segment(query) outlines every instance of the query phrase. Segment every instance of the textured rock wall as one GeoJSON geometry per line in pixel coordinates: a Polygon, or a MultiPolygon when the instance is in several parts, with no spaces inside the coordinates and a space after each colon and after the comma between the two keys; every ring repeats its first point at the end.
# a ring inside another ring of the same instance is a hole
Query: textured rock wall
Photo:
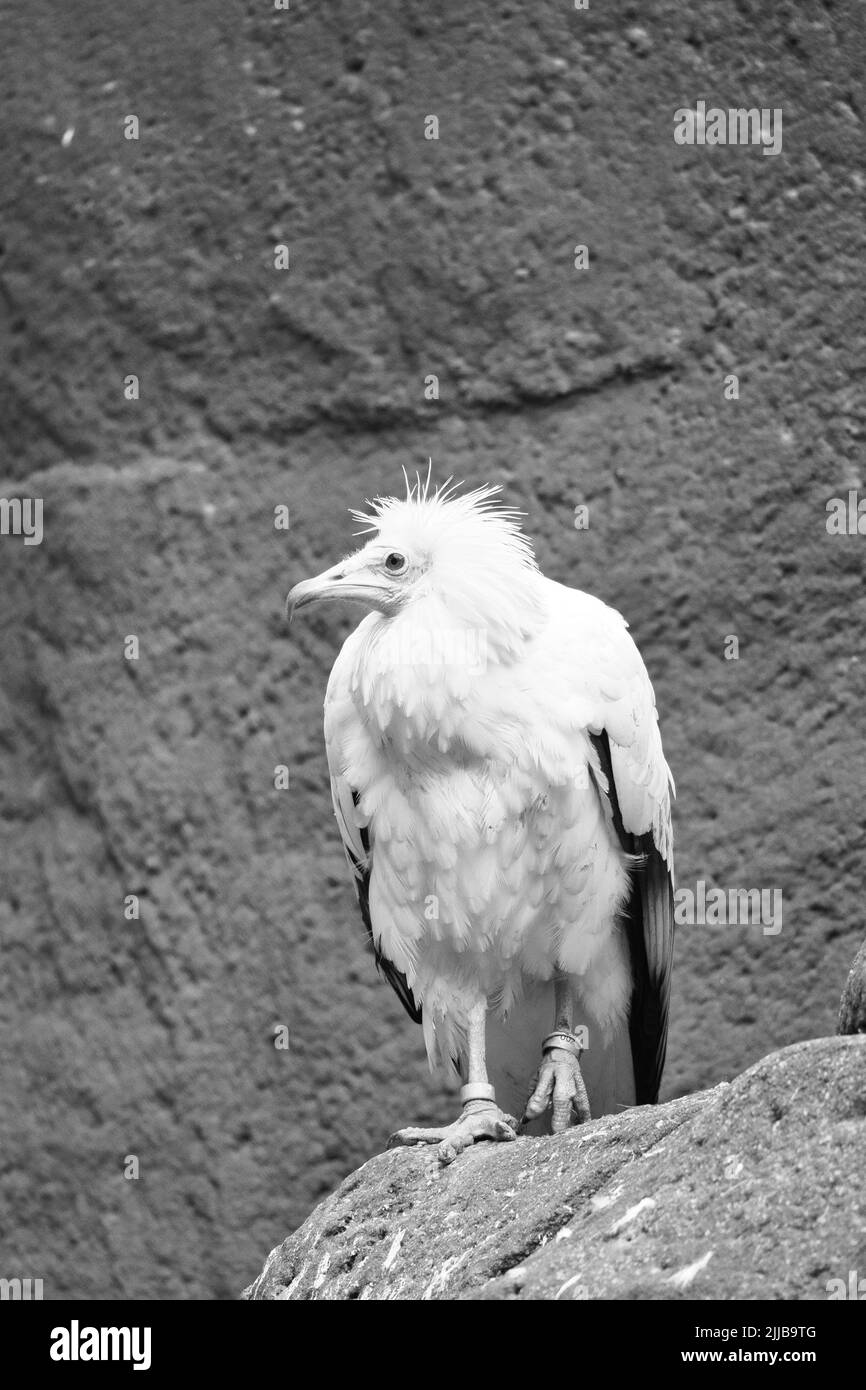
{"type": "Polygon", "coordinates": [[[29,4],[7,17],[2,95],[6,214],[0,271],[3,450],[0,493],[44,498],[43,544],[0,536],[0,818],[2,822],[0,1212],[4,1274],[44,1278],[46,1296],[233,1296],[272,1246],[399,1124],[448,1113],[448,1086],[427,1076],[419,1036],[367,959],[328,802],[319,716],[327,670],[350,619],[328,609],[288,635],[280,611],[287,587],[351,546],[347,509],[433,457],[436,475],[505,482],[552,576],[593,590],[627,614],[656,684],[668,755],[678,780],[679,882],[782,889],[784,928],[683,928],[679,938],[666,1097],[726,1079],[774,1047],[829,1031],[862,921],[864,537],[826,535],[825,500],[862,484],[864,359],[863,10],[856,3],[591,5],[376,4],[142,3],[29,4]],[[784,151],[675,146],[672,112],[698,101],[784,108],[784,151]],[[292,508],[288,535],[272,526],[277,503],[292,508]],[[291,766],[290,790],[273,790],[275,764],[291,766]],[[424,376],[440,376],[441,400],[424,400],[424,376]],[[274,244],[290,247],[290,270],[274,269],[274,244]],[[589,246],[590,269],[574,270],[575,244],[589,246]],[[426,115],[439,116],[439,142],[423,139],[426,115]],[[140,921],[123,918],[129,893],[140,895],[140,921]],[[723,399],[728,373],[740,377],[740,400],[723,399]],[[722,659],[730,633],[740,636],[740,660],[722,659]],[[127,374],[140,377],[140,400],[123,398],[127,374]],[[141,640],[137,663],[122,656],[128,633],[141,640]],[[587,532],[572,525],[578,503],[591,507],[587,532]],[[290,1050],[274,1048],[276,1025],[290,1027],[290,1050]],[[140,139],[123,138],[127,115],[139,116],[140,139]],[[138,1181],[123,1178],[126,1155],[139,1157],[138,1181]]]}

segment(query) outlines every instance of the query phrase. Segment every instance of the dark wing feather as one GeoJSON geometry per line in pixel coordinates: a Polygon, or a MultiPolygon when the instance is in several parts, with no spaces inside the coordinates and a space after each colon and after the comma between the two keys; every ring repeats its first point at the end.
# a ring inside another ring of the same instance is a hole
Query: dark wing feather
{"type": "MultiPolygon", "coordinates": [[[[357,898],[366,930],[367,942],[374,956],[377,968],[392,987],[412,1020],[419,1024],[422,1020],[421,1007],[416,1001],[403,973],[384,956],[376,946],[373,934],[369,903],[369,890],[372,862],[372,854],[369,834],[365,826],[356,827],[364,857],[360,858],[354,849],[346,830],[344,817],[340,813],[339,801],[335,792],[335,810],[340,828],[347,859],[352,869],[357,898]]],[[[358,805],[357,792],[351,791],[353,807],[358,805]]]]}
{"type": "Polygon", "coordinates": [[[631,834],[624,826],[613,771],[608,733],[603,731],[597,735],[590,735],[607,787],[599,786],[599,791],[609,804],[613,825],[623,851],[638,858],[631,876],[631,889],[625,919],[632,966],[633,984],[629,1021],[630,1038],[638,1105],[657,1102],[666,1053],[674,931],[672,878],[669,869],[650,832],[640,835],[631,834]]]}

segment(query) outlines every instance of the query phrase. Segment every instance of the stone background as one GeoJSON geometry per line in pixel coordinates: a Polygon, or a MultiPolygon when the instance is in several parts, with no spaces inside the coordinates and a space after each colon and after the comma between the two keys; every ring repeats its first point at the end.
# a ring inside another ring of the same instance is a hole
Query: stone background
{"type": "Polygon", "coordinates": [[[5,15],[1,128],[5,206],[0,273],[3,450],[0,494],[44,497],[43,545],[0,536],[0,819],[3,851],[0,890],[0,1275],[44,1278],[46,1297],[232,1297],[259,1272],[265,1254],[399,1124],[449,1113],[449,1086],[427,1075],[420,1036],[367,958],[327,793],[319,711],[328,669],[352,618],[329,608],[286,631],[281,606],[289,585],[352,548],[349,506],[401,486],[400,466],[506,485],[551,576],[592,590],[627,614],[656,686],[668,756],[678,781],[678,881],[783,889],[784,930],[684,928],[679,936],[666,1098],[730,1077],[771,1049],[832,1030],[839,991],[862,930],[865,538],[826,535],[826,499],[864,485],[864,6],[849,3],[590,4],[367,3],[143,1],[59,5],[33,0],[5,15]],[[783,108],[783,151],[675,146],[672,112],[698,101],[783,108]],[[125,894],[141,895],[141,921],[124,921],[125,894]],[[440,375],[441,401],[423,400],[426,373],[440,375]],[[276,504],[291,506],[291,532],[273,529],[276,504]],[[273,790],[273,767],[291,766],[290,791],[273,790]],[[575,504],[590,504],[590,530],[573,529],[575,504]],[[274,270],[274,243],[290,246],[290,270],[274,270]],[[590,246],[590,270],[573,269],[574,244],[590,246]],[[122,658],[127,633],[140,636],[140,661],[122,658]],[[290,1026],[291,1051],[273,1048],[276,1024],[290,1026]],[[124,400],[126,374],[140,376],[141,400],[124,400]],[[740,376],[740,401],[722,397],[728,372],[740,376]],[[728,633],[739,635],[740,661],[722,659],[728,633]],[[439,142],[422,138],[429,113],[440,117],[439,142]],[[123,1179],[127,1154],[139,1156],[140,1180],[123,1179]],[[138,142],[122,136],[128,113],[142,123],[138,142]]]}

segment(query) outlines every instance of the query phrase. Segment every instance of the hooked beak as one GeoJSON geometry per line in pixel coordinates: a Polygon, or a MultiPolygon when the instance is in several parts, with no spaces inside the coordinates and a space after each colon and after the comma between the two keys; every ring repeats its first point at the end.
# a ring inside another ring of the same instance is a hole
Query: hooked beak
{"type": "Polygon", "coordinates": [[[289,623],[297,610],[315,602],[345,599],[363,602],[376,609],[384,609],[390,592],[386,582],[377,579],[366,570],[345,573],[345,562],[341,562],[317,576],[300,582],[293,587],[287,596],[285,610],[289,623]]]}

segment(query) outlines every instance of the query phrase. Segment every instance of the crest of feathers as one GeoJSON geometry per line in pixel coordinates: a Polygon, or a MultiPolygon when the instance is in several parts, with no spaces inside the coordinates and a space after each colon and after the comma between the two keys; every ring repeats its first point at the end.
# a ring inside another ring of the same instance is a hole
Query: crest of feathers
{"type": "Polygon", "coordinates": [[[418,473],[412,483],[404,467],[405,498],[378,496],[366,503],[369,510],[351,509],[351,516],[362,528],[356,535],[377,535],[383,542],[419,548],[443,561],[447,556],[462,557],[479,566],[506,560],[532,570],[537,570],[532,544],[521,530],[522,511],[498,501],[502,488],[497,484],[487,484],[465,492],[460,491],[464,484],[449,479],[439,487],[432,487],[430,469],[424,481],[418,473]]]}

